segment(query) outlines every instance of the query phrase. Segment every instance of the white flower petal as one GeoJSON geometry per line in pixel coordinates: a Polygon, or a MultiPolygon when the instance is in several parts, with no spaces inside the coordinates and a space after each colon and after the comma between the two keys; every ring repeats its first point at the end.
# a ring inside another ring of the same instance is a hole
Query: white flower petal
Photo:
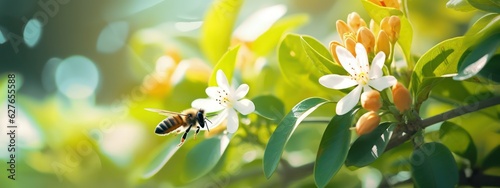
{"type": "Polygon", "coordinates": [[[357,64],[360,69],[360,71],[367,72],[369,71],[368,59],[365,47],[360,43],[356,43],[355,49],[356,53],[356,59],[358,63],[359,64],[357,64]]]}
{"type": "Polygon", "coordinates": [[[227,124],[227,131],[230,133],[235,133],[237,130],[239,126],[239,121],[238,116],[235,110],[233,109],[228,109],[227,124]]]}
{"type": "Polygon", "coordinates": [[[244,115],[246,115],[255,111],[255,106],[253,102],[251,100],[247,99],[242,99],[242,100],[235,102],[234,107],[237,111],[244,115]]]}
{"type": "Polygon", "coordinates": [[[385,60],[385,53],[381,51],[382,52],[377,53],[372,62],[369,74],[371,80],[372,79],[382,77],[383,73],[382,72],[382,68],[384,64],[385,60]]]}
{"type": "Polygon", "coordinates": [[[335,89],[342,89],[349,88],[358,84],[357,81],[353,80],[350,76],[345,76],[333,74],[329,74],[331,75],[327,75],[320,77],[319,82],[322,85],[328,88],[335,89]]]}
{"type": "Polygon", "coordinates": [[[239,86],[236,90],[234,94],[234,99],[237,100],[242,99],[247,94],[249,90],[249,86],[247,84],[243,84],[239,86]]]}
{"type": "Polygon", "coordinates": [[[362,88],[363,87],[359,85],[354,89],[353,89],[349,94],[344,97],[337,103],[336,110],[337,115],[341,115],[345,114],[354,108],[358,102],[361,94],[362,88]]]}
{"type": "Polygon", "coordinates": [[[205,92],[206,92],[207,95],[211,98],[218,98],[219,95],[221,95],[217,92],[221,89],[219,87],[215,87],[214,86],[206,88],[205,92]]]}
{"type": "Polygon", "coordinates": [[[340,62],[343,67],[349,74],[354,76],[356,74],[360,72],[356,58],[351,54],[348,50],[341,46],[337,46],[336,49],[337,56],[340,62]]]}
{"type": "Polygon", "coordinates": [[[379,91],[381,91],[386,88],[392,86],[397,83],[397,79],[393,76],[386,76],[378,78],[371,80],[369,80],[368,85],[372,86],[374,88],[379,91]]]}
{"type": "Polygon", "coordinates": [[[218,114],[210,118],[209,119],[210,122],[207,122],[209,129],[212,129],[218,126],[227,118],[228,114],[228,110],[223,110],[218,114]]]}
{"type": "Polygon", "coordinates": [[[191,104],[192,107],[198,109],[204,109],[207,113],[219,111],[224,109],[224,106],[220,105],[218,102],[213,99],[195,99],[191,104]]]}
{"type": "Polygon", "coordinates": [[[216,75],[216,79],[218,86],[224,89],[230,89],[230,88],[227,77],[226,76],[222,70],[218,70],[216,75]]]}

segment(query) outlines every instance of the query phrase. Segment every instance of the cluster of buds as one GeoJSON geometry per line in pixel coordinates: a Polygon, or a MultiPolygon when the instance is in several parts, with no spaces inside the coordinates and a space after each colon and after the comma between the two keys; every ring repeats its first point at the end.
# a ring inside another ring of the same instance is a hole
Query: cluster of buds
{"type": "MultiPolygon", "coordinates": [[[[382,101],[380,97],[380,93],[374,89],[369,91],[365,92],[361,95],[361,103],[363,108],[369,111],[361,116],[358,120],[356,124],[356,131],[358,135],[366,134],[372,132],[379,124],[381,120],[377,112],[382,106],[382,101]]],[[[410,109],[412,104],[412,99],[409,90],[402,84],[398,82],[392,88],[392,92],[394,104],[397,109],[402,113],[410,109]]]]}
{"type": "Polygon", "coordinates": [[[336,24],[337,32],[342,40],[342,44],[336,41],[332,41],[330,44],[330,50],[336,62],[340,62],[336,53],[336,47],[340,45],[344,47],[356,57],[355,47],[356,43],[360,43],[364,46],[369,57],[373,57],[377,53],[381,51],[385,53],[387,57],[389,56],[392,48],[399,37],[400,27],[400,18],[396,16],[387,17],[381,20],[380,26],[376,26],[372,19],[370,23],[370,30],[367,26],[366,22],[355,12],[351,12],[347,18],[347,23],[342,20],[337,20],[336,24]],[[376,38],[374,33],[378,33],[376,38]]]}

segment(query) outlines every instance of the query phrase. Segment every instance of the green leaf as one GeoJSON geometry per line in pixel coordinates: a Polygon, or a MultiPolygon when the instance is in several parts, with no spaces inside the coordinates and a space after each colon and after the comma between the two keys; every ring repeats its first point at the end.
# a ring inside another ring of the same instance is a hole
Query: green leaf
{"type": "Polygon", "coordinates": [[[263,160],[264,173],[268,179],[272,176],[278,165],[284,148],[286,144],[290,138],[295,129],[301,122],[305,118],[317,108],[322,105],[328,102],[328,100],[320,98],[309,98],[300,102],[292,108],[292,109],[281,121],[278,125],[276,129],[271,136],[267,145],[265,149],[263,160]]]}
{"type": "Polygon", "coordinates": [[[440,81],[446,77],[453,76],[457,71],[457,67],[459,60],[465,49],[462,47],[463,43],[463,37],[458,37],[446,40],[438,44],[422,55],[416,64],[411,77],[409,89],[415,101],[414,103],[418,106],[427,99],[432,88],[440,81]]]}
{"type": "Polygon", "coordinates": [[[381,124],[374,130],[370,133],[360,136],[352,145],[349,150],[345,164],[347,166],[351,166],[362,167],[370,164],[373,162],[383,154],[391,136],[394,128],[396,124],[387,122],[381,124]]]}
{"type": "Polygon", "coordinates": [[[484,40],[484,38],[498,32],[500,28],[500,15],[498,14],[486,14],[475,22],[469,29],[464,36],[465,36],[467,45],[469,43],[476,43],[476,41],[480,41],[484,40]]]}
{"type": "Polygon", "coordinates": [[[498,146],[492,150],[485,158],[481,166],[483,167],[481,168],[487,169],[493,167],[500,167],[500,160],[498,160],[500,157],[500,146],[498,146]]]}
{"type": "Polygon", "coordinates": [[[481,10],[489,12],[500,13],[500,4],[494,0],[467,0],[469,4],[478,9],[481,10]]]}
{"type": "Polygon", "coordinates": [[[470,160],[472,167],[476,163],[477,155],[477,150],[471,137],[469,133],[464,129],[456,124],[451,122],[447,121],[442,124],[439,132],[439,136],[442,143],[448,147],[452,152],[462,157],[466,158],[470,160]]]}
{"type": "Polygon", "coordinates": [[[460,11],[468,11],[477,10],[466,1],[468,0],[449,0],[446,5],[447,8],[451,8],[460,11]]]}
{"type": "Polygon", "coordinates": [[[334,116],[328,125],[324,133],[320,143],[314,167],[314,174],[315,182],[318,187],[325,187],[331,179],[340,169],[344,163],[346,159],[348,152],[351,136],[351,131],[348,129],[352,126],[353,117],[358,110],[352,110],[352,111],[343,115],[334,116]]]}
{"type": "MultiPolygon", "coordinates": [[[[385,7],[379,6],[373,3],[368,0],[362,0],[362,3],[365,8],[372,19],[379,25],[383,18],[388,17],[393,15],[399,17],[401,25],[399,37],[397,42],[398,42],[405,56],[405,58],[408,64],[409,65],[413,65],[413,60],[411,56],[411,47],[413,34],[413,30],[411,25],[407,18],[403,14],[400,10],[393,8],[389,7],[385,7]]],[[[408,67],[414,67],[410,66],[408,67]]]]}
{"type": "Polygon", "coordinates": [[[212,4],[204,18],[203,23],[201,30],[201,39],[200,44],[202,50],[208,59],[212,64],[216,63],[227,50],[229,46],[231,38],[232,31],[239,12],[240,8],[243,3],[243,0],[217,0],[212,4]]]}
{"type": "Polygon", "coordinates": [[[318,80],[323,74],[316,70],[314,66],[307,56],[303,47],[301,40],[300,35],[293,34],[289,34],[284,37],[280,43],[278,50],[278,57],[280,68],[283,74],[287,81],[291,83],[299,83],[302,85],[309,86],[314,84],[318,84],[318,80]]]}
{"type": "Polygon", "coordinates": [[[259,96],[251,100],[254,102],[255,106],[255,113],[259,115],[272,120],[276,123],[280,123],[279,122],[283,117],[285,108],[283,102],[278,98],[274,96],[270,95],[262,95],[264,96],[259,96]]]}
{"type": "Polygon", "coordinates": [[[209,86],[217,86],[217,82],[216,78],[217,72],[218,70],[222,70],[226,76],[228,80],[229,83],[231,83],[233,73],[237,59],[237,55],[240,47],[239,45],[235,47],[226,52],[221,58],[214,68],[211,74],[209,81],[209,86]]]}
{"type": "Polygon", "coordinates": [[[314,38],[309,36],[301,36],[302,45],[308,57],[316,68],[322,75],[329,74],[337,74],[344,75],[348,73],[337,63],[334,63],[330,51],[323,46],[323,44],[314,38]]]}
{"type": "Polygon", "coordinates": [[[187,154],[186,159],[186,168],[184,176],[190,181],[197,179],[203,176],[209,172],[215,167],[219,160],[223,155],[231,139],[232,135],[222,135],[205,140],[197,145],[187,154]]]}
{"type": "Polygon", "coordinates": [[[264,33],[260,36],[251,44],[251,48],[254,53],[259,56],[266,56],[270,52],[275,49],[278,44],[284,33],[288,31],[296,28],[304,24],[308,21],[308,16],[305,14],[299,14],[301,15],[296,15],[285,18],[279,20],[275,23],[264,33]]]}
{"type": "Polygon", "coordinates": [[[418,149],[414,150],[410,158],[411,168],[412,174],[416,187],[434,188],[445,187],[455,187],[458,182],[458,169],[452,154],[447,147],[442,144],[434,142],[426,143],[420,146],[418,149]]]}
{"type": "Polygon", "coordinates": [[[180,147],[177,147],[179,143],[177,139],[173,139],[172,141],[165,143],[160,151],[155,157],[148,165],[145,169],[144,173],[142,177],[142,178],[147,179],[151,178],[153,176],[160,171],[163,167],[172,157],[177,151],[180,147]]]}
{"type": "Polygon", "coordinates": [[[467,54],[463,61],[462,61],[457,75],[452,78],[455,80],[463,80],[468,79],[478,74],[485,68],[487,64],[497,64],[497,62],[493,62],[489,60],[494,56],[494,55],[500,45],[500,33],[489,37],[482,41],[476,46],[471,49],[471,52],[467,54]]]}

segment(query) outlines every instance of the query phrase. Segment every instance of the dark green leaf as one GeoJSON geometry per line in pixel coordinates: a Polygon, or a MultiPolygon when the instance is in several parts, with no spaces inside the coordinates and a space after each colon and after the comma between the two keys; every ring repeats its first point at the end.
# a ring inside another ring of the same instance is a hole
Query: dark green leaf
{"type": "Polygon", "coordinates": [[[222,70],[226,76],[230,84],[231,82],[233,73],[237,58],[237,55],[240,47],[239,45],[231,49],[224,54],[214,68],[211,74],[211,76],[209,82],[209,86],[217,86],[216,75],[218,70],[222,70]]]}
{"type": "Polygon", "coordinates": [[[463,37],[457,37],[441,42],[422,55],[415,66],[410,82],[409,90],[416,100],[415,104],[419,105],[428,98],[429,93],[434,86],[445,77],[449,77],[456,73],[459,60],[465,50],[462,45],[463,43],[463,37]]]}
{"type": "Polygon", "coordinates": [[[264,33],[260,36],[251,44],[251,48],[254,53],[259,56],[266,56],[270,51],[274,50],[279,41],[282,37],[285,32],[296,28],[302,25],[307,22],[308,16],[304,14],[296,15],[285,18],[279,20],[264,33]]]}
{"type": "Polygon", "coordinates": [[[442,124],[439,132],[439,136],[442,143],[447,146],[450,150],[456,154],[465,158],[469,159],[472,166],[475,164],[477,156],[477,150],[475,146],[471,136],[466,130],[459,126],[451,122],[447,121],[442,124]]]}
{"type": "Polygon", "coordinates": [[[446,5],[447,8],[451,8],[460,11],[468,11],[477,10],[466,1],[468,0],[449,0],[446,5]]]}
{"type": "Polygon", "coordinates": [[[489,62],[496,64],[498,63],[490,61],[490,60],[494,55],[500,45],[500,32],[499,34],[493,35],[487,38],[471,49],[468,49],[472,51],[467,54],[463,61],[462,61],[457,75],[453,77],[456,80],[464,80],[473,77],[486,67],[489,62]]]}
{"type": "Polygon", "coordinates": [[[482,164],[482,166],[485,170],[486,169],[493,167],[500,167],[500,146],[498,146],[492,150],[485,158],[482,164]]]}
{"type": "Polygon", "coordinates": [[[262,116],[272,120],[276,123],[280,123],[278,122],[283,118],[284,114],[284,107],[285,109],[283,102],[278,98],[274,96],[270,95],[262,95],[264,96],[259,96],[251,100],[254,102],[255,106],[255,113],[262,116]]]}
{"type": "Polygon", "coordinates": [[[316,68],[316,70],[321,71],[322,75],[329,74],[335,74],[346,75],[347,73],[339,64],[334,62],[331,55],[329,50],[325,48],[322,43],[318,41],[314,38],[309,36],[301,36],[301,41],[304,49],[308,57],[316,68]]]}
{"type": "Polygon", "coordinates": [[[295,129],[300,123],[300,122],[317,108],[322,105],[328,102],[328,100],[320,98],[309,98],[300,102],[296,105],[293,108],[281,121],[278,125],[276,129],[271,136],[265,150],[263,160],[264,170],[265,176],[269,179],[276,169],[279,163],[285,145],[290,138],[295,129]]]}
{"type": "Polygon", "coordinates": [[[160,171],[163,167],[171,158],[177,151],[179,149],[178,145],[179,143],[177,139],[173,139],[172,141],[165,143],[160,151],[148,165],[146,168],[142,177],[145,179],[148,179],[155,175],[158,171],[160,171]]]}
{"type": "Polygon", "coordinates": [[[468,0],[469,4],[478,9],[489,12],[500,13],[500,3],[499,3],[494,0],[468,0]]]}
{"type": "Polygon", "coordinates": [[[411,169],[413,177],[416,187],[429,188],[451,187],[455,187],[458,182],[458,169],[452,154],[447,147],[442,144],[434,142],[429,143],[425,143],[415,150],[413,152],[410,158],[411,169]]]}
{"type": "Polygon", "coordinates": [[[384,7],[376,5],[368,0],[362,0],[363,5],[372,19],[379,25],[383,18],[391,16],[391,15],[398,16],[400,19],[401,26],[400,31],[398,42],[401,47],[404,54],[407,62],[412,64],[413,59],[411,57],[411,46],[413,34],[413,30],[410,23],[400,10],[394,8],[388,7],[384,7]]]}
{"type": "Polygon", "coordinates": [[[189,181],[197,179],[201,177],[209,172],[215,167],[219,160],[223,155],[229,143],[230,139],[232,135],[222,135],[205,140],[197,145],[187,154],[186,159],[186,168],[184,176],[189,181]]]}
{"type": "Polygon", "coordinates": [[[350,143],[351,133],[349,129],[352,125],[353,117],[357,110],[352,110],[352,111],[343,115],[338,115],[333,117],[329,124],[324,132],[318,151],[314,168],[314,174],[315,182],[318,187],[325,187],[331,179],[340,169],[344,163],[347,156],[350,143]]]}
{"type": "Polygon", "coordinates": [[[351,166],[362,167],[370,164],[382,155],[388,143],[393,131],[395,124],[387,122],[381,124],[374,130],[370,133],[360,136],[352,145],[349,150],[348,156],[345,162],[346,166],[351,166]]]}
{"type": "Polygon", "coordinates": [[[216,0],[211,6],[204,18],[203,24],[201,30],[201,48],[206,56],[212,64],[215,64],[227,50],[229,46],[232,32],[233,28],[239,12],[240,8],[243,3],[243,0],[216,0]]]}

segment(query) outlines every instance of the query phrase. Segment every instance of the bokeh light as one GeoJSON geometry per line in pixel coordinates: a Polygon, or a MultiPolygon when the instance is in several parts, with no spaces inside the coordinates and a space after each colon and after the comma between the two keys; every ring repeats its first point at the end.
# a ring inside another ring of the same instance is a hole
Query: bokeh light
{"type": "Polygon", "coordinates": [[[29,47],[33,48],[39,41],[41,37],[42,33],[42,24],[39,20],[35,19],[30,19],[26,24],[24,28],[23,34],[23,38],[26,45],[29,47]]]}
{"type": "Polygon", "coordinates": [[[66,59],[57,67],[55,76],[57,89],[66,96],[73,99],[81,99],[89,97],[94,94],[99,82],[99,73],[97,68],[93,62],[87,58],[83,56],[75,55],[77,56],[72,56],[66,59]]]}
{"type": "Polygon", "coordinates": [[[97,43],[97,51],[101,53],[113,53],[117,51],[122,48],[125,44],[127,39],[129,28],[129,26],[127,22],[120,21],[118,22],[113,22],[108,24],[101,32],[98,38],[97,43]]]}

